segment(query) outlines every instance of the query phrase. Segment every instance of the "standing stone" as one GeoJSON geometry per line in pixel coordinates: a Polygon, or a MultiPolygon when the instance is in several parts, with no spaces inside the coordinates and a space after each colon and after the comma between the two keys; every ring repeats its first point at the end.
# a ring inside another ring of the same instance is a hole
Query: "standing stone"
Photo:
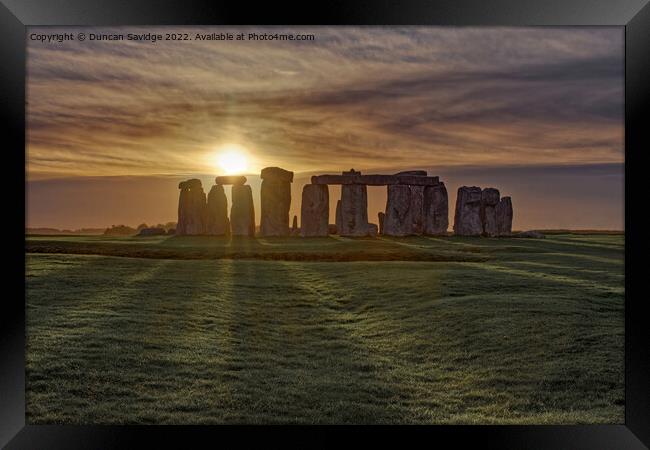
{"type": "Polygon", "coordinates": [[[260,234],[263,236],[289,236],[289,213],[291,201],[291,183],[293,180],[293,172],[288,171],[277,167],[267,167],[262,170],[261,175],[262,180],[261,189],[261,213],[260,234]]]}
{"type": "Polygon", "coordinates": [[[329,210],[329,194],[327,185],[322,185],[306,184],[303,188],[302,194],[301,213],[301,224],[300,235],[304,237],[328,236],[329,210]]]}
{"type": "Polygon", "coordinates": [[[368,236],[372,237],[376,237],[378,234],[378,227],[377,225],[373,223],[369,223],[368,226],[368,236]]]}
{"type": "Polygon", "coordinates": [[[511,235],[512,231],[513,210],[512,207],[511,197],[507,196],[502,198],[501,198],[499,202],[496,207],[496,213],[497,231],[499,236],[506,236],[511,235]]]}
{"type": "MultiPolygon", "coordinates": [[[[423,233],[424,225],[423,211],[424,199],[424,190],[425,186],[415,185],[409,185],[411,192],[411,205],[409,208],[409,213],[411,225],[408,234],[418,235],[423,233]]],[[[423,177],[427,177],[427,171],[421,170],[413,170],[411,171],[405,171],[394,174],[396,176],[402,176],[423,177]]]]}
{"type": "Polygon", "coordinates": [[[340,234],[341,230],[341,200],[337,200],[335,216],[335,223],[337,230],[337,234],[340,234]]]}
{"type": "Polygon", "coordinates": [[[411,228],[410,233],[414,235],[419,235],[423,233],[424,224],[423,217],[424,191],[425,186],[416,186],[410,185],[409,187],[411,191],[411,202],[409,214],[411,219],[411,228]]]}
{"type": "Polygon", "coordinates": [[[422,202],[418,199],[413,198],[420,195],[412,186],[406,185],[389,185],[387,188],[387,199],[385,216],[383,222],[383,234],[390,236],[406,236],[418,234],[416,223],[421,221],[422,212],[421,214],[422,202]]]}
{"type": "Polygon", "coordinates": [[[379,234],[383,234],[383,229],[385,217],[385,213],[383,212],[378,212],[378,216],[379,230],[378,229],[379,234]]]}
{"type": "Polygon", "coordinates": [[[365,185],[342,185],[341,192],[339,235],[344,236],[368,236],[367,196],[367,189],[365,185]]]}
{"type": "Polygon", "coordinates": [[[207,197],[206,231],[206,234],[219,236],[228,235],[230,232],[230,223],[227,215],[228,211],[227,199],[222,185],[213,185],[207,197]]]}
{"type": "Polygon", "coordinates": [[[481,218],[483,226],[483,235],[490,237],[498,236],[496,208],[499,202],[500,194],[498,190],[494,188],[486,188],[482,190],[481,197],[481,218]]]}
{"type": "Polygon", "coordinates": [[[179,194],[178,221],[176,231],[176,235],[200,235],[205,233],[206,211],[206,198],[200,179],[192,179],[179,183],[180,195],[179,194]]]}
{"type": "Polygon", "coordinates": [[[446,235],[448,227],[448,194],[444,182],[434,186],[426,186],[424,190],[424,204],[423,208],[424,224],[423,232],[427,235],[446,235]]]}
{"type": "Polygon", "coordinates": [[[232,202],[230,218],[231,224],[231,231],[233,236],[245,236],[254,237],[255,233],[255,222],[254,209],[251,186],[247,185],[232,185],[232,202]]]}
{"type": "Polygon", "coordinates": [[[456,235],[463,236],[480,236],[483,232],[483,228],[481,218],[481,204],[482,192],[480,187],[471,187],[464,186],[459,187],[456,202],[454,224],[453,228],[456,235]]]}
{"type": "MultiPolygon", "coordinates": [[[[388,185],[387,203],[383,226],[380,224],[382,234],[394,236],[405,236],[422,234],[424,229],[424,218],[423,214],[424,200],[424,185],[412,185],[388,185]]],[[[408,176],[415,181],[421,177],[426,177],[428,172],[421,170],[399,172],[393,176],[408,176]]]]}

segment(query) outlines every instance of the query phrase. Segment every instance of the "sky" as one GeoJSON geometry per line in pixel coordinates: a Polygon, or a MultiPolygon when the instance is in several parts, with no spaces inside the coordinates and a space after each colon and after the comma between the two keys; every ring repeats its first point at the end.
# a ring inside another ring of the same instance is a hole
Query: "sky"
{"type": "MultiPolygon", "coordinates": [[[[200,177],[207,193],[216,175],[225,174],[219,157],[232,150],[245,155],[247,166],[243,171],[252,186],[259,221],[259,170],[276,165],[295,172],[291,214],[299,215],[300,192],[312,174],[336,173],[353,168],[369,174],[424,168],[447,184],[452,220],[456,191],[461,185],[495,187],[513,199],[515,229],[569,228],[624,229],[623,27],[528,28],[452,27],[118,27],[107,28],[29,27],[27,45],[27,226],[65,228],[104,227],[116,224],[163,223],[176,220],[179,181],[200,177]],[[190,41],[86,41],[46,42],[29,39],[32,34],[73,33],[100,34],[189,33],[190,41]],[[197,41],[196,33],[313,33],[313,41],[197,41]]],[[[376,223],[377,212],[385,208],[386,188],[369,188],[369,219],[376,223]]],[[[340,191],[333,186],[329,191],[332,212],[340,191]]]]}

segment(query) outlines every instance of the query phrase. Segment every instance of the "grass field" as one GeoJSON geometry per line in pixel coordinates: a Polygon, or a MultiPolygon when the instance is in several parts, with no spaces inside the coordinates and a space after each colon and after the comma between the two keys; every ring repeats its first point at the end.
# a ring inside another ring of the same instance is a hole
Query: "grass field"
{"type": "Polygon", "coordinates": [[[514,423],[519,424],[624,423],[624,235],[555,234],[542,240],[449,238],[357,239],[266,239],[230,241],[216,238],[181,238],[27,237],[27,252],[27,422],[33,424],[58,423],[514,423]]]}

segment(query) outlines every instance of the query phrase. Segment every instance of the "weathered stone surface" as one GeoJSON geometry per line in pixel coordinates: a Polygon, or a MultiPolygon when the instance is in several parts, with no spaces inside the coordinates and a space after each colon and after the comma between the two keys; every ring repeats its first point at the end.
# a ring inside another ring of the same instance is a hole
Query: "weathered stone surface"
{"type": "Polygon", "coordinates": [[[267,178],[262,180],[261,189],[261,213],[260,234],[263,236],[289,236],[289,213],[291,202],[291,183],[287,181],[267,178]]]}
{"type": "Polygon", "coordinates": [[[225,185],[244,185],[248,179],[244,176],[231,175],[233,176],[217,176],[215,179],[216,184],[225,185]]]}
{"type": "Polygon", "coordinates": [[[392,236],[403,236],[416,235],[422,233],[422,217],[423,191],[420,186],[396,185],[389,185],[387,189],[388,190],[385,216],[383,222],[382,234],[392,236]]]}
{"type": "Polygon", "coordinates": [[[289,183],[293,182],[294,173],[278,167],[267,167],[261,170],[261,176],[262,180],[281,181],[289,183]]]}
{"type": "Polygon", "coordinates": [[[368,230],[367,235],[371,237],[376,237],[378,234],[378,227],[377,225],[373,223],[369,223],[368,226],[368,230]]]}
{"type": "Polygon", "coordinates": [[[305,237],[328,236],[329,211],[329,194],[327,185],[318,185],[308,184],[303,187],[301,209],[301,224],[300,235],[305,237]]]}
{"type": "Polygon", "coordinates": [[[200,180],[198,179],[189,179],[191,180],[184,181],[179,183],[179,189],[188,189],[201,188],[202,190],[202,184],[200,180]]]}
{"type": "Polygon", "coordinates": [[[428,186],[424,188],[423,204],[423,221],[424,219],[423,233],[427,235],[446,235],[447,233],[449,219],[448,218],[448,194],[444,182],[436,186],[428,186]]]}
{"type": "Polygon", "coordinates": [[[231,224],[231,232],[233,236],[246,236],[253,237],[255,233],[255,224],[254,207],[251,187],[248,185],[234,185],[232,188],[232,202],[230,218],[231,224]]]}
{"type": "Polygon", "coordinates": [[[206,197],[201,184],[201,181],[197,179],[193,179],[179,183],[180,195],[179,195],[178,218],[176,233],[178,235],[200,235],[205,233],[206,205],[206,197]]]}
{"type": "Polygon", "coordinates": [[[455,235],[466,236],[480,236],[483,232],[483,228],[481,218],[481,205],[482,191],[480,187],[471,187],[463,186],[458,189],[453,227],[455,235]]]}
{"type": "Polygon", "coordinates": [[[499,236],[509,236],[512,232],[513,209],[512,206],[511,197],[507,196],[502,198],[501,198],[499,202],[496,207],[496,212],[497,232],[499,236]]]}
{"type": "Polygon", "coordinates": [[[335,224],[337,228],[337,233],[340,234],[341,228],[341,200],[337,200],[335,215],[335,224]]]}
{"type": "Polygon", "coordinates": [[[483,227],[483,236],[493,237],[498,235],[497,222],[496,208],[499,202],[500,194],[498,190],[494,188],[486,188],[482,190],[481,197],[481,219],[483,227]]]}
{"type": "Polygon", "coordinates": [[[207,197],[206,230],[206,234],[220,236],[230,234],[230,223],[228,217],[228,208],[226,195],[222,185],[213,185],[207,197]]]}
{"type": "Polygon", "coordinates": [[[340,214],[340,221],[339,234],[342,236],[368,236],[367,197],[367,189],[365,185],[343,185],[341,189],[340,214]]]}
{"type": "Polygon", "coordinates": [[[378,230],[379,234],[383,234],[383,229],[385,217],[385,213],[383,212],[378,212],[378,223],[379,225],[378,230]]]}
{"type": "Polygon", "coordinates": [[[407,185],[420,186],[435,185],[439,183],[439,177],[434,177],[415,175],[326,175],[311,176],[311,184],[351,185],[407,185]]]}

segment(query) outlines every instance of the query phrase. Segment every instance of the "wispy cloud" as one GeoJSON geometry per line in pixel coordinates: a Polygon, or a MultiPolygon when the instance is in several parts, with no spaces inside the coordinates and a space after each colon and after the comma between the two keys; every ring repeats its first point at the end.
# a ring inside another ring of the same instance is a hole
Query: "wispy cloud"
{"type": "MultiPolygon", "coordinates": [[[[429,167],[617,163],[623,162],[623,33],[621,28],[576,28],[294,27],[276,31],[315,34],[315,41],[269,42],[252,41],[70,42],[46,44],[28,40],[28,176],[71,175],[127,175],[208,173],[212,170],[207,155],[224,142],[238,142],[250,150],[259,166],[278,165],[297,171],[337,171],[344,167],[383,169],[417,166],[429,167]]],[[[249,31],[253,28],[124,28],[86,30],[95,33],[190,32],[249,31]]],[[[30,32],[48,33],[70,29],[30,28],[30,32]]]]}

